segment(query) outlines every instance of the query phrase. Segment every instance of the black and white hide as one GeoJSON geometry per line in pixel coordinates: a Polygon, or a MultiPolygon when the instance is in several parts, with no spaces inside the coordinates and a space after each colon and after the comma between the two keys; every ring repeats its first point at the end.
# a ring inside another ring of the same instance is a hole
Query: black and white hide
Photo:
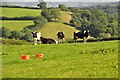
{"type": "Polygon", "coordinates": [[[89,30],[82,30],[84,31],[79,32],[81,31],[77,32],[74,32],[74,38],[75,42],[78,38],[84,39],[83,40],[85,44],[89,35],[89,30]]]}
{"type": "Polygon", "coordinates": [[[32,31],[33,37],[34,46],[35,44],[36,46],[38,42],[41,43],[40,36],[41,38],[41,33],[36,31],[34,31],[33,33],[32,31]]]}
{"type": "Polygon", "coordinates": [[[58,41],[50,38],[46,38],[40,37],[42,43],[45,44],[58,44],[58,41]]]}
{"type": "Polygon", "coordinates": [[[57,34],[58,42],[61,43],[65,41],[65,33],[61,31],[62,32],[57,32],[57,34]]]}

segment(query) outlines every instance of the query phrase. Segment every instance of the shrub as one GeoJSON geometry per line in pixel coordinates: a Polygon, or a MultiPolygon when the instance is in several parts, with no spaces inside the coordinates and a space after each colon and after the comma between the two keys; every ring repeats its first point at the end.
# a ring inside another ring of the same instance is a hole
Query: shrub
{"type": "Polygon", "coordinates": [[[2,44],[7,45],[21,45],[32,44],[23,40],[19,40],[11,39],[1,39],[2,44]]]}

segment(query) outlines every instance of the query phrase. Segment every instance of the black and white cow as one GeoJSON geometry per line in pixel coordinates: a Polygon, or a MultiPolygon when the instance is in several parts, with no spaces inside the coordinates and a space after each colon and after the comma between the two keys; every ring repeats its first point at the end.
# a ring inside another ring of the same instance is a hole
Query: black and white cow
{"type": "Polygon", "coordinates": [[[33,37],[34,45],[37,45],[37,42],[41,43],[40,36],[41,38],[41,33],[36,31],[34,31],[33,33],[32,31],[33,37]]]}
{"type": "Polygon", "coordinates": [[[84,39],[83,40],[85,44],[89,35],[89,30],[82,30],[84,31],[79,32],[81,31],[77,32],[74,32],[74,38],[75,42],[78,38],[84,39]]]}
{"type": "Polygon", "coordinates": [[[58,44],[58,41],[50,38],[46,38],[40,37],[42,43],[45,44],[58,44]]]}
{"type": "Polygon", "coordinates": [[[57,32],[58,42],[60,43],[65,41],[65,36],[64,32],[60,31],[62,32],[57,32]]]}

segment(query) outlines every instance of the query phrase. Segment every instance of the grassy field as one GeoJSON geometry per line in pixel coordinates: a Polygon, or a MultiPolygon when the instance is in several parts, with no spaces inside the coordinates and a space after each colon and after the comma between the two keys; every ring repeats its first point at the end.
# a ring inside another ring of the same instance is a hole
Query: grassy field
{"type": "Polygon", "coordinates": [[[32,20],[28,21],[30,20],[3,20],[2,22],[2,26],[7,28],[11,30],[11,31],[14,30],[18,30],[18,31],[22,30],[25,26],[34,25],[33,21],[32,20]]]}
{"type": "Polygon", "coordinates": [[[118,41],[109,41],[107,42],[99,42],[85,43],[87,44],[82,43],[64,44],[56,44],[47,45],[49,44],[43,45],[19,45],[3,45],[2,53],[3,63],[2,61],[3,67],[3,78],[118,78],[118,41]],[[21,55],[24,55],[22,54],[26,54],[30,55],[30,60],[26,61],[21,60],[21,55]],[[44,54],[44,57],[41,59],[36,59],[35,56],[37,53],[42,54],[44,54]]]}
{"type": "Polygon", "coordinates": [[[54,38],[52,39],[57,39],[57,37],[56,33],[59,31],[63,31],[65,34],[65,38],[73,38],[73,35],[74,31],[78,31],[76,29],[64,24],[57,22],[50,22],[52,23],[48,23],[44,26],[46,27],[44,27],[40,30],[39,30],[42,34],[42,36],[47,37],[54,38]]]}
{"type": "Polygon", "coordinates": [[[61,11],[61,13],[60,18],[61,18],[60,22],[68,22],[68,24],[71,19],[72,19],[70,14],[73,14],[70,12],[61,11]]]}
{"type": "Polygon", "coordinates": [[[15,17],[28,16],[39,16],[41,11],[39,10],[31,9],[17,8],[2,8],[2,16],[9,17],[15,17]]]}

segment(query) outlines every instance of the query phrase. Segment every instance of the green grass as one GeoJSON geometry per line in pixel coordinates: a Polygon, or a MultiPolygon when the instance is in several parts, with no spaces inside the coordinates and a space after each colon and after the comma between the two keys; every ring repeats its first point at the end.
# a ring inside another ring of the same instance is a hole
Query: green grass
{"type": "Polygon", "coordinates": [[[2,22],[2,26],[7,28],[11,30],[11,31],[14,30],[18,30],[18,31],[22,30],[25,26],[34,25],[33,21],[31,19],[30,21],[26,20],[5,20],[1,21],[0,22],[2,22]]]}
{"type": "Polygon", "coordinates": [[[49,44],[43,45],[19,45],[3,45],[2,53],[3,63],[2,61],[3,67],[3,75],[2,73],[3,78],[118,78],[118,41],[109,41],[107,42],[95,42],[89,43],[83,44],[85,43],[64,44],[56,44],[47,45],[49,44]],[[21,60],[21,55],[23,55],[26,54],[30,55],[30,60],[26,61],[21,60]],[[35,56],[37,53],[42,54],[44,54],[44,57],[41,59],[36,59],[35,56]]]}
{"type": "Polygon", "coordinates": [[[28,16],[35,16],[33,17],[38,16],[39,16],[41,11],[39,10],[31,9],[17,8],[2,8],[2,16],[9,17],[15,17],[28,16]]]}
{"type": "Polygon", "coordinates": [[[71,12],[61,11],[60,20],[61,18],[60,22],[65,22],[69,23],[69,22],[71,19],[71,15],[69,14],[73,14],[71,12]]]}
{"type": "Polygon", "coordinates": [[[65,37],[66,39],[71,38],[73,38],[73,35],[74,31],[78,31],[76,29],[67,25],[63,24],[59,22],[50,22],[52,23],[48,23],[44,26],[46,27],[44,27],[40,30],[39,30],[42,34],[43,37],[49,37],[55,39],[57,39],[57,37],[56,33],[59,31],[63,31],[65,33],[65,37]]]}

